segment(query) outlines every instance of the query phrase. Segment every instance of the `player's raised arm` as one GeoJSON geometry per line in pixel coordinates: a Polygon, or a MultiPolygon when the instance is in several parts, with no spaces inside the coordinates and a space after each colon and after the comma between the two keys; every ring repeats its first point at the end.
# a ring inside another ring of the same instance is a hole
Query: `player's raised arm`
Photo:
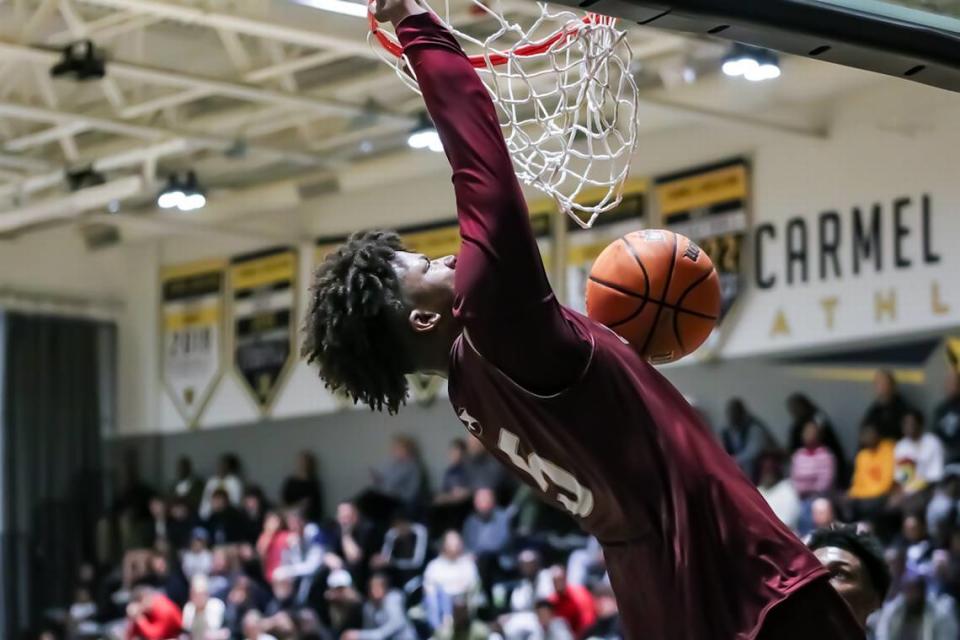
{"type": "Polygon", "coordinates": [[[526,206],[490,95],[453,35],[431,15],[410,0],[396,2],[386,1],[384,9],[390,11],[399,39],[412,66],[452,168],[460,229],[463,242],[456,272],[457,311],[475,345],[493,362],[520,381],[542,390],[571,381],[580,373],[589,351],[564,318],[550,288],[530,222],[526,206]]]}

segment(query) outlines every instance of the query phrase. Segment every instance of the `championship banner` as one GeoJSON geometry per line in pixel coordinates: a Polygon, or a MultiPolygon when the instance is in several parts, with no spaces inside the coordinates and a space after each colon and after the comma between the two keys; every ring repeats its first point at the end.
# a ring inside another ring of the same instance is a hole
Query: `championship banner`
{"type": "Polygon", "coordinates": [[[960,338],[948,337],[946,341],[947,356],[949,364],[958,372],[960,372],[960,338]]]}
{"type": "Polygon", "coordinates": [[[161,377],[165,388],[178,412],[189,427],[195,426],[222,373],[223,298],[226,260],[211,260],[166,268],[161,271],[161,317],[162,336],[161,377]]]}
{"type": "Polygon", "coordinates": [[[293,363],[296,337],[297,253],[296,249],[283,247],[234,258],[230,268],[230,278],[232,293],[233,350],[234,366],[263,414],[268,412],[288,370],[293,363]]]}
{"type": "Polygon", "coordinates": [[[698,244],[711,257],[720,278],[722,295],[721,320],[733,304],[742,288],[741,260],[742,248],[749,226],[749,165],[742,159],[735,159],[712,165],[698,167],[656,179],[655,196],[662,227],[684,235],[698,244]]]}
{"type": "MultiPolygon", "coordinates": [[[[572,308],[581,313],[586,313],[585,302],[586,285],[594,260],[609,244],[621,236],[646,226],[646,196],[649,182],[644,178],[630,179],[625,183],[621,203],[615,208],[600,215],[590,229],[583,229],[572,220],[568,220],[566,276],[567,288],[566,303],[572,308]]],[[[591,192],[586,190],[576,201],[585,204],[592,204],[591,192]]],[[[597,198],[602,197],[598,192],[597,198]]]]}

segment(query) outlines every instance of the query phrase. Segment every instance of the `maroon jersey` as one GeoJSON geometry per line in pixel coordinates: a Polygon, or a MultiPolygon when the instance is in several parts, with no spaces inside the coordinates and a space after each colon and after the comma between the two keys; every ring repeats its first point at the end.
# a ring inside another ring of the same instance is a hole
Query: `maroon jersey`
{"type": "Polygon", "coordinates": [[[602,544],[628,638],[635,640],[747,640],[756,637],[766,613],[796,590],[827,572],[775,515],[678,392],[612,331],[560,305],[550,289],[529,223],[526,206],[488,94],[453,37],[427,14],[402,21],[397,30],[451,163],[463,244],[456,267],[456,314],[465,328],[450,354],[450,397],[457,415],[494,455],[549,501],[575,516],[602,544]]]}

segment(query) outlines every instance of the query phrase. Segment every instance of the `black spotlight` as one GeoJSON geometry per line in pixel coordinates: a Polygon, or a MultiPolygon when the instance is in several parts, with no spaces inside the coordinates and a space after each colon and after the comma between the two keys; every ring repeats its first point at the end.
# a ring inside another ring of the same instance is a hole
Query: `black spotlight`
{"type": "Polygon", "coordinates": [[[90,167],[86,167],[81,169],[69,170],[66,173],[67,182],[71,191],[78,191],[82,189],[101,185],[105,184],[106,180],[103,174],[90,167]]]}
{"type": "Polygon", "coordinates": [[[82,40],[67,45],[63,50],[61,60],[52,67],[50,71],[52,77],[71,77],[78,81],[95,80],[102,79],[105,75],[105,64],[104,57],[91,40],[82,40]]]}

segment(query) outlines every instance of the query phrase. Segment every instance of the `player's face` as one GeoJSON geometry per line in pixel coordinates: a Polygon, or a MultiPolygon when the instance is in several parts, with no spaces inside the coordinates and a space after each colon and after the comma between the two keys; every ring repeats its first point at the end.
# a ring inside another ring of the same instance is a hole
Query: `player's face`
{"type": "Polygon", "coordinates": [[[431,261],[423,254],[407,252],[398,252],[394,260],[394,267],[399,277],[404,294],[415,310],[419,309],[445,316],[451,312],[454,302],[454,281],[456,262],[456,257],[451,255],[431,261]]]}
{"type": "Polygon", "coordinates": [[[855,555],[846,550],[835,547],[822,547],[813,552],[830,573],[831,584],[850,606],[860,623],[865,624],[867,617],[881,605],[881,599],[872,586],[870,579],[859,558],[855,555]]]}

